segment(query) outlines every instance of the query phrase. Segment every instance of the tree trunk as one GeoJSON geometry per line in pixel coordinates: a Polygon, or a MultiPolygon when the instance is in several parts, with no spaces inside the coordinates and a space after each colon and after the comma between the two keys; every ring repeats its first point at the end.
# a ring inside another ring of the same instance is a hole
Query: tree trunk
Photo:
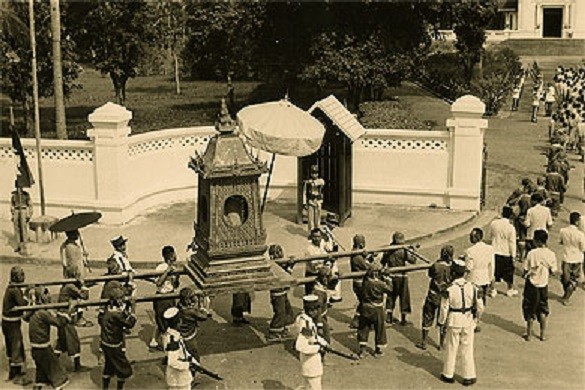
{"type": "Polygon", "coordinates": [[[175,79],[176,89],[176,94],[179,95],[181,94],[180,79],[180,72],[179,59],[177,53],[173,50],[174,68],[175,79]]]}
{"type": "Polygon", "coordinates": [[[116,73],[112,72],[110,72],[110,77],[112,81],[114,87],[115,93],[115,97],[118,103],[118,104],[122,105],[122,93],[121,89],[120,78],[116,73]]]}
{"type": "Polygon", "coordinates": [[[55,116],[55,126],[58,139],[67,139],[67,135],[65,109],[64,99],[61,50],[61,26],[60,17],[59,0],[50,0],[50,10],[52,43],[53,65],[55,116]]]}

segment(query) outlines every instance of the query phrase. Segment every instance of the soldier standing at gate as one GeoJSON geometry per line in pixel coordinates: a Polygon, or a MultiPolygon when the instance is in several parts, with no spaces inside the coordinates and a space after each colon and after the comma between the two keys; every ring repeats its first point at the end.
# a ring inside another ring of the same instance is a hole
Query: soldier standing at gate
{"type": "Polygon", "coordinates": [[[308,229],[309,233],[316,228],[320,228],[321,218],[321,214],[323,199],[323,189],[325,185],[325,181],[319,177],[319,170],[317,165],[311,165],[311,175],[310,179],[304,181],[304,185],[303,192],[305,196],[308,215],[308,229]]]}
{"type": "Polygon", "coordinates": [[[465,280],[466,264],[461,259],[456,259],[452,262],[451,269],[453,283],[447,290],[447,295],[441,299],[441,303],[439,319],[439,326],[446,327],[446,341],[443,370],[440,379],[447,383],[454,383],[453,379],[458,350],[461,349],[463,385],[467,386],[472,385],[477,381],[474,358],[474,330],[476,325],[475,318],[483,309],[483,302],[478,297],[478,290],[472,283],[465,280]]]}
{"type": "Polygon", "coordinates": [[[16,245],[15,252],[19,252],[23,255],[27,255],[28,231],[28,223],[32,217],[33,211],[30,194],[22,188],[18,186],[18,182],[16,182],[16,187],[11,196],[11,217],[13,222],[16,245]]]}

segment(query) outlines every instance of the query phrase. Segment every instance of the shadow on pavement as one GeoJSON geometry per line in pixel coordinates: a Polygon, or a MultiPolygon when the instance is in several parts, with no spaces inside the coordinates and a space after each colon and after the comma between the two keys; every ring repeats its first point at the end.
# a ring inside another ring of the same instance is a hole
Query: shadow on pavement
{"type": "Polygon", "coordinates": [[[282,382],[276,380],[269,379],[261,381],[264,390],[292,390],[292,388],[284,385],[282,382]]]}
{"type": "Polygon", "coordinates": [[[396,358],[404,363],[414,367],[418,369],[422,369],[426,371],[433,376],[439,377],[442,369],[442,361],[431,354],[430,352],[420,353],[413,352],[403,347],[398,347],[393,349],[397,353],[396,358]]]}
{"type": "Polygon", "coordinates": [[[481,317],[481,321],[487,324],[491,324],[496,326],[508,332],[519,336],[523,334],[525,330],[523,326],[519,325],[514,322],[504,318],[496,314],[491,313],[483,313],[481,317]]]}

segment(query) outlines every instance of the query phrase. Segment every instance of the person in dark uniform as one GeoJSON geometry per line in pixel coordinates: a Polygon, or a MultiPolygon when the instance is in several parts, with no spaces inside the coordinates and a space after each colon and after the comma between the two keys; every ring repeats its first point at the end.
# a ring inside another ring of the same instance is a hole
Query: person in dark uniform
{"type": "Polygon", "coordinates": [[[249,293],[245,292],[239,292],[232,295],[232,304],[231,308],[232,322],[236,325],[240,325],[249,324],[250,322],[244,315],[251,312],[251,297],[249,293]]]}
{"type": "Polygon", "coordinates": [[[17,306],[24,306],[28,305],[28,301],[24,295],[21,288],[14,286],[15,283],[23,283],[25,280],[25,274],[23,270],[20,266],[12,266],[10,273],[10,281],[6,289],[3,297],[2,320],[2,331],[4,335],[5,344],[9,367],[9,373],[8,380],[12,380],[16,384],[24,385],[26,381],[26,377],[23,368],[25,361],[24,345],[21,327],[22,323],[22,312],[12,312],[11,310],[17,306]]]}
{"type": "MultiPolygon", "coordinates": [[[[163,272],[163,274],[153,280],[157,287],[156,294],[167,294],[172,293],[179,287],[179,279],[178,275],[169,275],[175,270],[176,256],[175,249],[171,246],[166,246],[162,248],[163,262],[156,267],[156,271],[163,272]]],[[[159,299],[152,302],[155,321],[155,325],[149,346],[151,352],[164,350],[159,342],[160,337],[167,331],[167,325],[164,316],[165,311],[169,308],[177,306],[174,299],[159,299]]]]}
{"type": "Polygon", "coordinates": [[[132,367],[125,353],[124,346],[125,330],[133,328],[136,324],[135,307],[135,300],[132,298],[129,307],[123,300],[125,296],[125,290],[118,288],[112,290],[110,299],[103,316],[100,336],[102,349],[105,357],[105,362],[102,379],[102,385],[103,389],[108,389],[112,375],[117,377],[117,389],[123,389],[126,380],[132,376],[133,372],[132,367]]]}
{"type": "Polygon", "coordinates": [[[561,206],[564,202],[564,195],[567,189],[564,177],[560,173],[561,168],[559,163],[555,162],[549,168],[546,174],[545,179],[545,187],[548,191],[550,196],[550,203],[549,201],[552,216],[558,216],[561,206]]]}
{"type": "Polygon", "coordinates": [[[524,224],[528,210],[531,206],[531,195],[535,187],[532,181],[528,177],[521,180],[521,187],[513,192],[507,200],[507,205],[513,209],[515,214],[514,225],[516,230],[517,242],[517,252],[519,261],[523,261],[526,255],[526,250],[527,228],[524,224]]]}
{"type": "Polygon", "coordinates": [[[331,268],[327,266],[322,266],[318,268],[318,274],[314,285],[313,294],[318,297],[318,302],[320,310],[318,318],[316,319],[316,323],[319,335],[329,343],[331,342],[331,337],[327,314],[329,306],[329,291],[333,284],[331,277],[331,268]]]}
{"type": "Polygon", "coordinates": [[[392,293],[392,282],[388,279],[384,281],[381,277],[382,266],[377,263],[372,263],[363,279],[361,297],[361,302],[359,307],[360,313],[357,336],[359,347],[358,357],[362,358],[365,356],[370,328],[373,328],[375,333],[375,345],[374,356],[378,357],[383,355],[382,348],[386,346],[387,342],[387,337],[384,322],[384,294],[389,295],[392,293]]]}
{"type": "MultiPolygon", "coordinates": [[[[393,312],[396,304],[396,300],[400,299],[401,325],[407,325],[407,315],[411,313],[410,293],[409,291],[408,274],[404,273],[400,274],[394,274],[392,278],[392,292],[388,297],[386,303],[387,323],[394,324],[393,312]]],[[[385,268],[401,267],[407,265],[408,263],[413,264],[416,262],[416,258],[405,249],[395,249],[385,253],[382,258],[381,263],[385,268]]],[[[400,232],[394,232],[391,245],[403,245],[405,242],[405,236],[400,232]]]]}
{"type": "MultiPolygon", "coordinates": [[[[201,303],[201,299],[196,294],[192,287],[183,287],[179,293],[180,297],[177,305],[178,311],[178,322],[176,328],[179,332],[181,336],[188,353],[198,361],[200,360],[200,355],[198,351],[198,341],[197,339],[200,322],[205,321],[209,318],[209,312],[205,309],[201,303]]],[[[194,379],[197,371],[192,366],[191,373],[194,379]]]]}
{"type": "MultiPolygon", "coordinates": [[[[267,341],[282,341],[288,334],[288,330],[287,326],[292,324],[295,318],[292,309],[288,296],[290,288],[288,287],[279,288],[270,290],[270,299],[273,311],[273,316],[269,326],[269,333],[267,337],[267,341]]],[[[278,244],[274,244],[269,247],[268,253],[271,260],[280,259],[284,258],[284,252],[282,247],[278,244]]],[[[284,271],[290,274],[295,263],[289,262],[290,263],[280,264],[284,271]]]]}
{"type": "MultiPolygon", "coordinates": [[[[445,295],[447,289],[451,282],[451,264],[454,254],[454,249],[452,245],[447,245],[441,248],[440,257],[428,270],[428,276],[430,280],[428,291],[423,307],[422,322],[422,338],[420,343],[415,345],[422,350],[427,350],[427,339],[429,331],[433,324],[438,319],[441,301],[441,297],[445,295]]],[[[439,339],[438,350],[442,348],[445,336],[445,329],[439,326],[439,339]]]]}
{"type": "MultiPolygon", "coordinates": [[[[350,264],[351,272],[367,271],[370,267],[370,265],[374,259],[373,256],[369,256],[366,252],[361,254],[353,255],[350,259],[350,264]]],[[[350,328],[354,329],[358,329],[360,311],[361,297],[363,282],[363,278],[354,278],[352,287],[358,303],[354,316],[350,324],[350,328]]],[[[364,235],[358,234],[353,237],[353,246],[352,250],[356,251],[357,250],[364,249],[366,245],[366,241],[364,235]]]]}
{"type": "MultiPolygon", "coordinates": [[[[31,352],[36,368],[34,390],[39,390],[45,385],[49,385],[56,389],[61,389],[67,385],[69,381],[64,368],[60,365],[58,356],[56,355],[50,342],[51,330],[51,326],[61,328],[67,323],[71,321],[70,316],[66,315],[55,316],[49,311],[45,309],[30,311],[23,317],[29,322],[29,339],[31,347],[31,352]]],[[[34,299],[34,303],[40,305],[50,303],[51,299],[48,289],[42,286],[38,286],[32,292],[34,299]]]]}
{"type": "MultiPolygon", "coordinates": [[[[59,356],[61,353],[66,352],[69,357],[73,358],[75,371],[82,371],[81,360],[81,346],[78,334],[75,325],[76,320],[79,314],[79,310],[71,314],[71,322],[66,322],[63,326],[58,329],[58,335],[55,353],[59,356]]],[[[62,285],[57,302],[75,302],[78,300],[87,300],[89,297],[89,289],[84,284],[78,267],[74,265],[67,267],[65,271],[66,278],[71,278],[79,280],[75,283],[69,283],[62,285]]],[[[58,315],[67,317],[70,316],[68,309],[60,309],[58,315]]]]}
{"type": "Polygon", "coordinates": [[[16,188],[11,194],[11,218],[13,223],[16,245],[15,252],[19,252],[24,255],[27,255],[28,233],[28,223],[32,217],[33,209],[30,194],[22,188],[16,182],[16,188]]]}

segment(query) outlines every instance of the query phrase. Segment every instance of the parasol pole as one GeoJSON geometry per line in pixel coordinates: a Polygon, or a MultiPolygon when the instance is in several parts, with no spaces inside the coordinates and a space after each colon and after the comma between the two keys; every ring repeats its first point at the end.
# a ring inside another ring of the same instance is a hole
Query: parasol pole
{"type": "Polygon", "coordinates": [[[79,232],[79,237],[80,245],[82,250],[83,262],[84,266],[87,268],[90,273],[92,273],[92,270],[88,260],[88,254],[84,245],[81,232],[79,232]]]}
{"type": "Polygon", "coordinates": [[[34,114],[34,126],[36,142],[37,161],[41,210],[41,215],[45,216],[45,200],[42,167],[41,138],[40,129],[40,119],[38,95],[37,65],[36,54],[35,24],[34,13],[34,0],[29,0],[29,24],[31,45],[32,57],[32,76],[33,92],[34,114]]]}
{"type": "Polygon", "coordinates": [[[263,199],[261,207],[261,213],[262,215],[266,204],[271,178],[273,171],[276,155],[276,153],[273,153],[269,170],[269,173],[263,197],[263,199]]]}

